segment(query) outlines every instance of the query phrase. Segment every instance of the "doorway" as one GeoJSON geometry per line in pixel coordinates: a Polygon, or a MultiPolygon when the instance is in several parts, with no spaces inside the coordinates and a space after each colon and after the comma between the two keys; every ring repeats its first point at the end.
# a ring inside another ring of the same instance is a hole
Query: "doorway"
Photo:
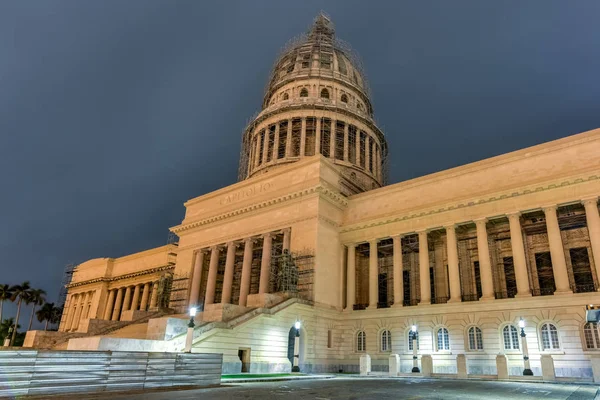
{"type": "Polygon", "coordinates": [[[241,371],[242,373],[246,373],[250,372],[250,348],[240,348],[238,351],[238,356],[242,364],[241,371]]]}

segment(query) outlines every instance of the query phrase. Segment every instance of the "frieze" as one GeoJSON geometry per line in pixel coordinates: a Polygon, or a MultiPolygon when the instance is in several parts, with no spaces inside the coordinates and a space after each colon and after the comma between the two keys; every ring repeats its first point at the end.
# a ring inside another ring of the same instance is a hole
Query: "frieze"
{"type": "Polygon", "coordinates": [[[255,196],[258,194],[266,192],[270,190],[274,185],[270,182],[262,182],[252,186],[227,195],[220,199],[220,205],[228,205],[239,201],[245,199],[255,196]]]}
{"type": "Polygon", "coordinates": [[[85,281],[65,285],[66,288],[72,288],[87,285],[94,283],[101,282],[108,282],[121,280],[130,278],[149,274],[166,270],[174,269],[174,264],[165,266],[154,268],[133,273],[121,275],[113,277],[107,277],[97,278],[85,281]]]}
{"type": "Polygon", "coordinates": [[[341,230],[341,233],[351,232],[376,226],[380,226],[401,221],[403,221],[441,213],[467,207],[473,206],[477,204],[483,204],[506,199],[510,197],[516,197],[542,191],[550,190],[556,188],[583,183],[600,179],[600,177],[596,175],[592,175],[586,179],[578,178],[571,181],[564,181],[559,185],[553,184],[543,187],[538,187],[534,190],[526,189],[518,192],[514,192],[509,195],[505,194],[485,199],[481,199],[476,202],[460,203],[458,204],[413,214],[405,215],[404,216],[391,219],[382,220],[370,223],[365,223],[345,228],[341,230]]]}

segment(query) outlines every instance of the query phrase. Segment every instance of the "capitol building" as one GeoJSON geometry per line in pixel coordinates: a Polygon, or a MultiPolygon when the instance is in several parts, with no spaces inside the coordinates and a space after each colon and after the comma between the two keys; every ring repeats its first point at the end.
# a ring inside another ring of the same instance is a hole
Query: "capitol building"
{"type": "Polygon", "coordinates": [[[77,350],[183,351],[191,307],[197,308],[191,352],[222,353],[224,373],[290,371],[296,362],[301,372],[358,372],[361,367],[388,372],[393,358],[400,373],[410,373],[414,362],[430,363],[434,374],[502,375],[500,365],[511,375],[522,375],[526,362],[535,376],[542,376],[542,363],[552,363],[556,377],[577,379],[593,377],[595,354],[600,354],[600,332],[596,323],[586,323],[585,305],[600,304],[600,220],[598,202],[600,191],[600,128],[583,133],[399,183],[387,184],[386,167],[389,155],[386,134],[376,124],[367,81],[359,59],[348,45],[336,38],[332,21],[321,13],[306,33],[291,41],[276,60],[262,102],[262,109],[243,130],[238,183],[186,201],[182,223],[169,229],[178,239],[164,246],[116,258],[91,259],[77,266],[72,274],[59,332],[28,331],[25,346],[77,350]]]}

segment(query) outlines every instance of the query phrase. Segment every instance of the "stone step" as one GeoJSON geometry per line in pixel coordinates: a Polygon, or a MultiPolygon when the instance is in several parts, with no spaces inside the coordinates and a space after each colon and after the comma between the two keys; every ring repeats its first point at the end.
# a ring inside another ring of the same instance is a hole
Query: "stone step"
{"type": "Polygon", "coordinates": [[[109,333],[103,336],[112,337],[122,338],[141,339],[146,339],[147,328],[148,324],[146,321],[145,323],[141,323],[128,325],[122,328],[109,333]]]}

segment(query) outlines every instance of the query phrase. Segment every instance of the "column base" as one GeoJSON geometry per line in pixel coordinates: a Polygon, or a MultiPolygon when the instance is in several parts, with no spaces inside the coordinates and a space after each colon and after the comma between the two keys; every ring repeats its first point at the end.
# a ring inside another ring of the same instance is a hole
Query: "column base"
{"type": "Polygon", "coordinates": [[[573,293],[573,291],[569,289],[570,290],[564,290],[558,291],[557,289],[554,293],[554,295],[572,295],[573,293]]]}
{"type": "Polygon", "coordinates": [[[239,305],[218,303],[219,304],[212,304],[205,306],[204,310],[202,313],[202,322],[223,321],[227,321],[232,319],[249,311],[249,308],[240,306],[239,305]]]}
{"type": "Polygon", "coordinates": [[[447,304],[454,303],[459,303],[463,301],[459,298],[450,298],[447,302],[447,304]]]}
{"type": "Polygon", "coordinates": [[[517,293],[515,296],[515,298],[519,298],[532,297],[532,293],[530,292],[526,292],[528,293],[517,293]]]}
{"type": "Polygon", "coordinates": [[[418,304],[419,306],[426,305],[431,305],[431,301],[420,301],[418,304]]]}
{"type": "Polygon", "coordinates": [[[378,305],[370,305],[366,307],[366,310],[376,310],[378,309],[377,306],[378,305]]]}
{"type": "Polygon", "coordinates": [[[396,303],[392,305],[391,304],[390,308],[402,308],[404,307],[403,303],[396,303]]]}
{"type": "Polygon", "coordinates": [[[286,300],[290,296],[286,296],[285,293],[261,293],[259,294],[252,294],[248,295],[247,300],[246,307],[251,308],[269,308],[286,300]]]}
{"type": "Polygon", "coordinates": [[[482,297],[478,300],[481,301],[490,301],[495,300],[495,296],[490,296],[492,297],[482,297]]]}

